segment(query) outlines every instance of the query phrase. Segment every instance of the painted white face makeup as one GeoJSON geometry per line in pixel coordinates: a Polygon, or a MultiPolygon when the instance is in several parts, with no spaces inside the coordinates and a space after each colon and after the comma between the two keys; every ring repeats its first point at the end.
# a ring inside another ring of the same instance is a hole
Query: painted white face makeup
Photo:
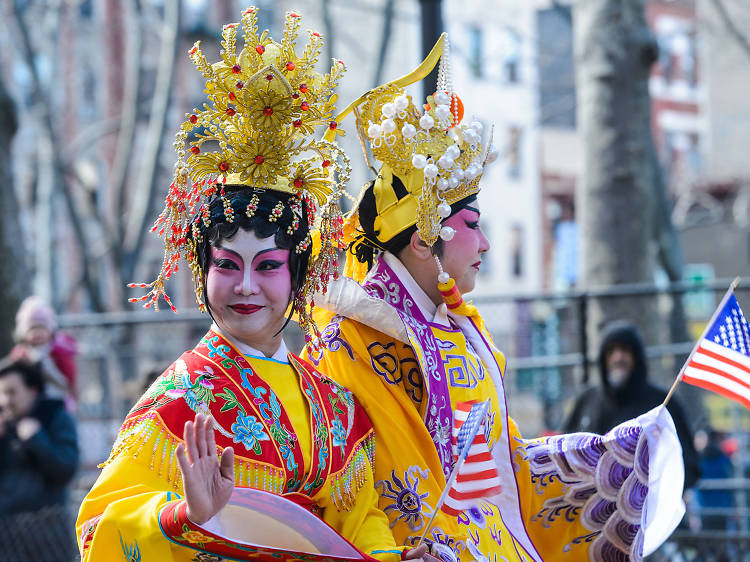
{"type": "Polygon", "coordinates": [[[231,239],[222,239],[218,246],[212,246],[206,279],[206,288],[209,309],[219,328],[229,336],[270,356],[278,349],[281,342],[281,334],[276,335],[285,322],[285,313],[291,299],[291,276],[289,266],[289,250],[281,249],[276,246],[273,237],[261,239],[253,232],[240,229],[231,239]]]}
{"type": "Polygon", "coordinates": [[[468,206],[446,220],[443,224],[454,229],[455,233],[453,238],[443,244],[443,252],[440,260],[444,270],[455,280],[457,287],[462,294],[470,292],[474,287],[481,263],[482,254],[489,250],[490,246],[479,225],[480,214],[477,208],[468,206]]]}

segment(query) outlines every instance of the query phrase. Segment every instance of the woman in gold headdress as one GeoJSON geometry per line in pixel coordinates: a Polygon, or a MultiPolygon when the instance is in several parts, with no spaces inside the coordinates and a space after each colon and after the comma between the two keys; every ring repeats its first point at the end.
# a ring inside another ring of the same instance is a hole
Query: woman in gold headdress
{"type": "Polygon", "coordinates": [[[478,310],[463,300],[463,294],[472,290],[489,243],[482,232],[477,197],[484,166],[493,159],[493,151],[482,147],[482,124],[461,122],[463,109],[450,81],[447,45],[443,37],[425,62],[412,74],[367,92],[348,109],[356,114],[357,130],[381,163],[376,179],[365,187],[345,227],[350,243],[345,277],[329,285],[326,294],[316,298],[324,348],[307,352],[312,363],[355,392],[375,426],[378,454],[375,479],[380,495],[380,506],[387,515],[397,544],[417,544],[423,535],[433,554],[446,561],[639,560],[668,536],[681,517],[682,462],[673,424],[666,411],[655,411],[619,426],[606,435],[576,434],[528,441],[522,439],[507,409],[504,389],[505,357],[495,346],[478,310]],[[490,401],[482,431],[490,450],[486,463],[499,472],[501,485],[481,501],[439,509],[438,502],[456,462],[450,435],[455,428],[454,413],[460,403],[490,401]],[[424,106],[413,103],[403,88],[428,74],[442,54],[437,91],[424,106]]]}
{"type": "MultiPolygon", "coordinates": [[[[82,560],[205,560],[258,558],[258,554],[205,525],[226,505],[235,488],[254,488],[287,498],[321,518],[368,557],[399,561],[402,551],[395,545],[373,487],[373,427],[352,394],[285,349],[281,334],[293,311],[309,334],[315,331],[309,315],[313,291],[327,284],[341,239],[341,215],[336,201],[349,175],[348,161],[333,143],[313,140],[312,131],[320,125],[332,128],[333,90],[344,69],[339,60],[325,77],[312,71],[323,41],[315,32],[301,57],[293,48],[300,24],[299,15],[288,13],[283,42],[275,44],[265,32],[258,35],[254,8],[243,13],[244,48],[236,55],[237,23],[223,27],[222,60],[210,65],[196,44],[189,54],[203,75],[210,103],[188,115],[175,139],[178,161],[164,210],[154,227],[165,240],[165,260],[155,282],[136,285],[150,290],[143,299],[148,307],[166,295],[164,285],[182,257],[191,265],[198,304],[215,322],[195,348],[183,354],[151,386],[128,414],[100,477],[81,505],[76,527],[82,560]],[[316,218],[321,228],[320,246],[313,260],[310,228],[316,218]]],[[[420,551],[406,554],[419,560],[420,551]]]]}

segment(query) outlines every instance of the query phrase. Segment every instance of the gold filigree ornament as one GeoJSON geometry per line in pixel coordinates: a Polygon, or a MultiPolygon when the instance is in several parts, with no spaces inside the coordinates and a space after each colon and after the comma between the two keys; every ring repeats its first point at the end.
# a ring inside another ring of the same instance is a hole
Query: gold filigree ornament
{"type": "MultiPolygon", "coordinates": [[[[486,144],[482,144],[483,125],[476,120],[468,124],[462,123],[463,104],[455,92],[452,84],[447,34],[443,34],[421,65],[408,75],[368,91],[337,116],[339,123],[350,111],[355,113],[357,131],[363,144],[368,143],[374,157],[382,163],[374,188],[377,208],[376,229],[379,233],[377,242],[385,242],[415,224],[420,238],[431,247],[440,238],[449,242],[456,232],[441,222],[451,214],[451,205],[477,193],[485,166],[496,159],[498,152],[492,145],[492,129],[486,144]],[[406,93],[405,88],[427,76],[439,61],[437,93],[427,97],[423,112],[406,93]],[[393,174],[399,177],[408,193],[402,197],[395,196],[390,185],[393,174]]],[[[439,286],[454,285],[435,255],[439,273],[439,286]]],[[[356,221],[356,214],[349,217],[356,221]]]]}
{"type": "MultiPolygon", "coordinates": [[[[296,195],[297,207],[304,199],[320,233],[320,249],[308,266],[309,273],[300,301],[295,304],[303,328],[310,330],[309,311],[313,287],[325,287],[329,276],[335,271],[335,253],[342,245],[342,219],[338,201],[352,172],[348,159],[334,142],[335,134],[344,134],[332,119],[337,97],[334,91],[345,69],[343,61],[334,60],[331,70],[325,76],[313,71],[324,43],[321,34],[309,30],[309,39],[301,55],[296,54],[295,46],[301,23],[300,15],[287,13],[282,41],[275,43],[266,31],[258,32],[256,7],[243,11],[241,24],[231,23],[223,27],[219,62],[209,64],[197,41],[189,52],[191,60],[204,77],[207,103],[187,115],[176,135],[174,145],[177,156],[173,180],[165,200],[165,207],[151,229],[164,239],[165,251],[161,271],[153,282],[128,285],[149,289],[148,294],[130,301],[145,301],[145,306],[157,308],[160,296],[176,311],[165,290],[165,282],[177,271],[180,258],[187,259],[193,274],[199,308],[204,311],[202,276],[195,252],[196,243],[211,222],[207,204],[211,197],[224,196],[224,184],[242,185],[252,189],[270,189],[296,195]],[[324,125],[330,134],[322,141],[312,135],[324,125]],[[242,30],[243,48],[237,53],[237,34],[242,30]]],[[[225,215],[225,220],[232,222],[232,208],[225,215]]]]}

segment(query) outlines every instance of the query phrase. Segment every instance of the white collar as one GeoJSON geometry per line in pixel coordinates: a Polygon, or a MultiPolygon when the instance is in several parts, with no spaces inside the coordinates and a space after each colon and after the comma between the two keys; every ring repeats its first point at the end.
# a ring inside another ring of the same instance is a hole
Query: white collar
{"type": "Polygon", "coordinates": [[[246,356],[250,356],[261,359],[272,359],[284,363],[288,363],[288,351],[283,338],[281,338],[279,347],[270,358],[265,355],[265,354],[253,347],[243,343],[228,334],[219,328],[217,324],[214,322],[211,327],[212,330],[218,333],[232,344],[241,353],[246,356]]]}
{"type": "Polygon", "coordinates": [[[392,269],[413,299],[419,309],[427,319],[432,319],[432,323],[448,326],[449,324],[447,312],[447,306],[443,303],[437,306],[417,283],[404,265],[396,256],[387,251],[383,253],[383,258],[388,266],[392,269]]]}

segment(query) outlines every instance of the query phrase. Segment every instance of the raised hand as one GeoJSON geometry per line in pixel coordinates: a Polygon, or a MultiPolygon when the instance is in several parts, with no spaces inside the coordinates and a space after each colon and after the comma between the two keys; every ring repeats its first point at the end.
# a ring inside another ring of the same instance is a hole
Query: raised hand
{"type": "Polygon", "coordinates": [[[234,486],[234,454],[232,446],[225,448],[221,455],[221,460],[217,459],[215,437],[211,417],[197,413],[194,421],[186,421],[184,429],[184,447],[182,443],[177,446],[175,453],[182,473],[185,499],[187,504],[187,515],[195,524],[202,525],[222,509],[228,502],[234,486]]]}

